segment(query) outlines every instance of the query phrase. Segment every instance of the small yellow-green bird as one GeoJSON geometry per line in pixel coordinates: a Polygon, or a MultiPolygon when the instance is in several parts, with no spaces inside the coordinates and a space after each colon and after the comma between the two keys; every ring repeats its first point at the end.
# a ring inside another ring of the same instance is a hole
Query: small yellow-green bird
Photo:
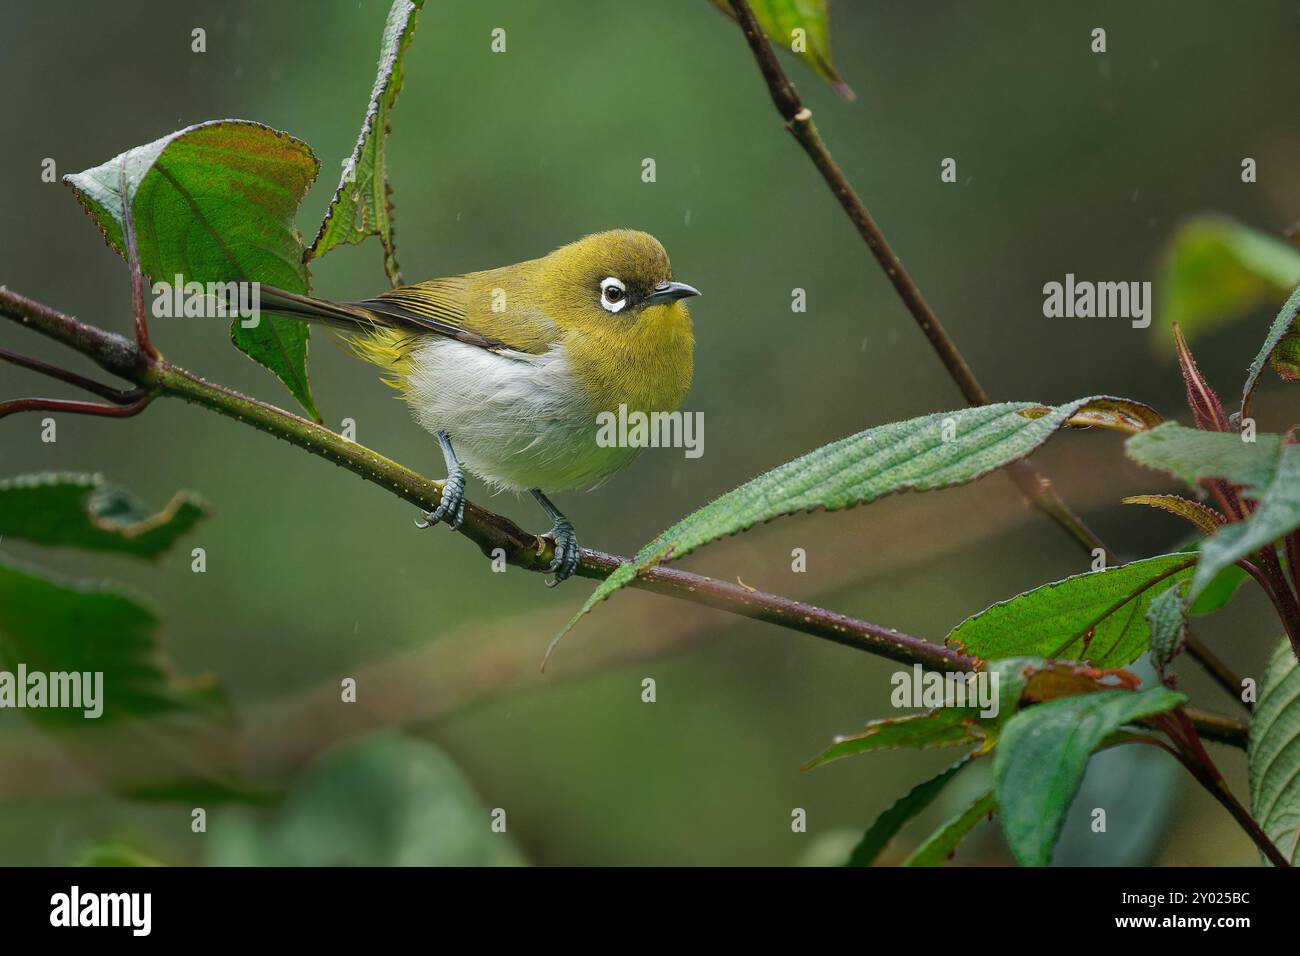
{"type": "Polygon", "coordinates": [[[554,523],[555,557],[549,568],[558,584],[576,570],[580,554],[572,525],[543,492],[596,485],[634,459],[640,448],[603,446],[597,442],[599,413],[675,411],[692,380],[694,340],[685,298],[699,294],[694,287],[674,280],[667,252],[656,238],[642,231],[616,230],[590,235],[537,259],[493,269],[402,286],[363,301],[335,303],[262,287],[263,310],[335,326],[358,356],[383,368],[420,425],[438,437],[448,474],[441,503],[416,524],[425,528],[444,520],[454,529],[463,521],[465,470],[498,489],[529,490],[554,523]]]}

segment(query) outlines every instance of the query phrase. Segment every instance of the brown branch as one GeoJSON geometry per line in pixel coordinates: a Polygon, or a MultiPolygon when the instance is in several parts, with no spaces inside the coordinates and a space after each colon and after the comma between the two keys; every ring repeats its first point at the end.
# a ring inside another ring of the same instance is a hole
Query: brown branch
{"type": "Polygon", "coordinates": [[[1242,679],[1206,645],[1194,636],[1189,629],[1186,633],[1186,646],[1188,653],[1202,665],[1207,672],[1232,698],[1240,703],[1249,711],[1253,711],[1253,706],[1242,698],[1242,679]]]}
{"type": "Polygon", "coordinates": [[[31,357],[0,348],[0,359],[83,389],[119,405],[131,404],[146,393],[143,389],[124,390],[105,385],[76,373],[31,357]]]}
{"type": "MultiPolygon", "coordinates": [[[[93,358],[105,370],[149,390],[146,400],[155,394],[184,399],[271,434],[345,468],[428,512],[440,503],[442,483],[424,477],[374,451],[342,437],[320,425],[229,388],[205,380],[163,359],[142,360],[142,349],[122,337],[87,324],[0,286],[0,313],[93,358]]],[[[635,587],[767,622],[904,663],[946,671],[971,671],[981,666],[979,660],[914,636],[809,604],[669,567],[650,568],[632,581],[635,587]]],[[[461,532],[490,557],[499,551],[511,565],[544,572],[553,556],[554,541],[524,532],[509,519],[467,502],[461,532]]],[[[1197,713],[1198,727],[1204,737],[1244,748],[1247,730],[1244,723],[1222,715],[1197,713]]],[[[601,580],[627,559],[583,548],[578,575],[601,580]]]]}
{"type": "Polygon", "coordinates": [[[0,402],[0,419],[18,413],[37,411],[46,411],[59,413],[121,418],[131,417],[143,411],[152,400],[153,396],[147,393],[140,398],[126,405],[107,405],[82,401],[40,398],[27,398],[0,402]]]}

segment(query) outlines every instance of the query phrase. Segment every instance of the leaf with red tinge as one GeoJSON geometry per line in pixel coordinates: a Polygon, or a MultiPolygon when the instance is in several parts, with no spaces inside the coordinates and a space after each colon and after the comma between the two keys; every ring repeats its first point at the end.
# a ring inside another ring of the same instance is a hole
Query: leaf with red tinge
{"type": "MultiPolygon", "coordinates": [[[[240,120],[223,120],[197,124],[131,150],[97,167],[67,176],[64,180],[100,228],[112,249],[124,254],[121,175],[124,163],[142,271],[155,281],[173,284],[179,275],[183,283],[259,283],[299,293],[308,292],[309,280],[301,239],[292,224],[300,203],[315,178],[319,165],[306,143],[258,123],[240,120]]],[[[319,420],[308,377],[307,360],[310,331],[305,322],[271,315],[256,314],[232,319],[229,332],[236,347],[277,376],[312,417],[319,420]]]]}
{"type": "Polygon", "coordinates": [[[1165,494],[1166,495],[1148,495],[1130,496],[1121,500],[1125,504],[1140,504],[1156,508],[1178,516],[1191,523],[1207,534],[1213,533],[1226,519],[1219,513],[1205,504],[1178,496],[1165,494]]]}
{"type": "Polygon", "coordinates": [[[1179,326],[1175,322],[1174,329],[1178,358],[1186,389],[1188,402],[1197,427],[1204,430],[1229,432],[1228,418],[1220,400],[1199,369],[1179,326]]]}

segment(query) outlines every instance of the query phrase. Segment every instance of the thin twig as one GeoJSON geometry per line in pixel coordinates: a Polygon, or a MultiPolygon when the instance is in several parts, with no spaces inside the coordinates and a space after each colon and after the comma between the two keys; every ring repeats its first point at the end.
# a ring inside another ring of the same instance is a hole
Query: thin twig
{"type": "Polygon", "coordinates": [[[39,398],[26,398],[0,402],[0,420],[12,414],[36,411],[46,411],[59,413],[121,418],[131,417],[143,411],[153,399],[153,394],[145,393],[138,399],[126,405],[108,405],[83,401],[39,398]]]}
{"type": "Polygon", "coordinates": [[[145,391],[140,388],[125,390],[106,385],[76,373],[31,357],[0,348],[0,359],[78,387],[120,405],[129,405],[144,395],[145,391]]]}
{"type": "MultiPolygon", "coordinates": [[[[428,512],[440,503],[442,483],[424,477],[374,451],[290,412],[203,379],[162,359],[141,363],[142,350],[127,340],[0,287],[0,313],[85,354],[110,373],[135,382],[157,394],[184,399],[282,439],[345,468],[428,512]]],[[[794,600],[669,567],[656,566],[633,578],[635,587],[771,623],[901,662],[944,671],[971,671],[980,667],[980,661],[922,638],[794,600]]],[[[508,563],[533,571],[545,571],[553,556],[554,541],[524,532],[509,519],[467,501],[461,532],[489,556],[502,555],[508,563]]],[[[1242,722],[1220,714],[1196,712],[1197,726],[1205,738],[1244,748],[1248,728],[1242,722]]],[[[628,559],[583,548],[578,575],[601,580],[628,559]]]]}
{"type": "Polygon", "coordinates": [[[1229,695],[1249,711],[1253,711],[1253,705],[1244,700],[1242,694],[1242,679],[1205,644],[1193,636],[1189,629],[1186,633],[1186,646],[1188,653],[1202,665],[1207,672],[1229,695]]]}

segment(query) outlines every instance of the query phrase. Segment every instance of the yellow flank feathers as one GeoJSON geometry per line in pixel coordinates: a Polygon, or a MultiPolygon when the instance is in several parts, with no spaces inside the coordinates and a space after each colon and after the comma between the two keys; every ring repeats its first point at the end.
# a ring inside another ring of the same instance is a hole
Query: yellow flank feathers
{"type": "Polygon", "coordinates": [[[417,337],[406,331],[378,326],[372,329],[358,332],[340,332],[339,337],[345,345],[355,356],[386,371],[383,381],[391,387],[404,391],[404,382],[410,371],[410,351],[418,342],[417,337]]]}

